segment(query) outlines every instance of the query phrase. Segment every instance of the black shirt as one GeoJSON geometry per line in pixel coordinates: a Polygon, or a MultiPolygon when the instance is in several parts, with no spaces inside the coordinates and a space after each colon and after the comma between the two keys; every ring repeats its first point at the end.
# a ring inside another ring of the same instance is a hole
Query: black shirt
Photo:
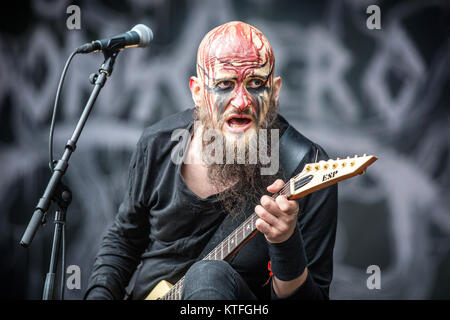
{"type": "MultiPolygon", "coordinates": [[[[136,299],[143,299],[162,278],[174,284],[199,257],[200,253],[225,217],[216,195],[212,195],[204,199],[197,196],[186,185],[181,174],[181,164],[172,161],[172,152],[179,152],[186,149],[188,141],[184,141],[184,146],[180,149],[180,141],[171,139],[173,131],[177,129],[191,130],[193,123],[193,109],[188,109],[169,117],[146,129],[142,135],[133,154],[130,166],[127,191],[114,222],[105,235],[96,258],[86,294],[96,287],[106,288],[115,299],[122,299],[129,281],[138,264],[142,263],[138,273],[132,297],[136,299]]],[[[337,189],[335,185],[309,195],[299,201],[300,212],[298,225],[301,232],[308,264],[309,275],[305,283],[288,298],[328,298],[329,287],[332,277],[332,257],[335,239],[337,216],[337,189]]],[[[267,266],[269,259],[265,237],[258,232],[229,262],[245,279],[256,296],[262,299],[269,299],[273,295],[270,284],[264,286],[269,276],[267,266]]],[[[314,162],[317,152],[319,160],[328,158],[322,148],[303,137],[309,150],[295,173],[301,172],[305,162],[314,162]]],[[[280,133],[281,135],[289,124],[279,115],[280,133]]]]}

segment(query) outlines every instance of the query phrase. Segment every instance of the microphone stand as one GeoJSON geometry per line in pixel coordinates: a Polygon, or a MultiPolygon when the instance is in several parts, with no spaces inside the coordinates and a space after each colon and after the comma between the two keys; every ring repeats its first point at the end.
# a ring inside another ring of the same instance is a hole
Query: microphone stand
{"type": "MultiPolygon", "coordinates": [[[[67,170],[69,159],[76,148],[76,144],[79,138],[90,113],[99,94],[107,79],[112,73],[115,60],[120,50],[103,50],[105,60],[99,70],[99,74],[94,74],[90,76],[90,80],[94,87],[74,131],[72,136],[65,145],[65,150],[62,157],[57,161],[50,179],[42,197],[40,198],[30,221],[19,244],[24,247],[29,247],[40,225],[44,225],[46,221],[46,215],[52,201],[56,202],[58,206],[55,215],[55,226],[49,271],[47,274],[44,287],[43,300],[53,300],[55,289],[55,278],[61,244],[61,235],[64,240],[64,232],[67,209],[71,202],[71,192],[69,188],[62,183],[62,178],[67,170]]],[[[60,285],[64,286],[64,282],[60,285]]]]}

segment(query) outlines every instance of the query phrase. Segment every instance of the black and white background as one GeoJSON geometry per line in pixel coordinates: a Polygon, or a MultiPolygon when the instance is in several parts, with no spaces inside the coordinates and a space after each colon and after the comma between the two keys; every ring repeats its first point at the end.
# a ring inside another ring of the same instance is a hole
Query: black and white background
{"type": "MultiPolygon", "coordinates": [[[[85,42],[124,32],[140,22],[153,29],[154,40],[148,49],[128,49],[119,54],[112,74],[101,93],[71,159],[64,181],[74,192],[67,219],[67,265],[77,265],[81,271],[81,289],[66,289],[66,299],[81,299],[102,234],[111,223],[123,195],[131,153],[143,128],[169,115],[192,106],[188,85],[189,77],[194,74],[197,47],[204,34],[217,25],[234,20],[246,21],[258,28],[269,38],[276,55],[276,74],[282,76],[281,111],[299,131],[325,148],[332,158],[365,153],[376,155],[379,159],[363,176],[339,183],[339,220],[334,259],[335,263],[331,299],[449,299],[450,292],[450,1],[333,0],[303,1],[248,0],[244,1],[168,1],[160,0],[94,1],[36,0],[2,3],[0,38],[0,278],[3,297],[17,299],[40,299],[47,270],[53,233],[53,209],[49,213],[47,225],[39,230],[29,250],[19,247],[19,241],[50,176],[48,168],[48,133],[57,84],[66,59],[74,49],[85,42]],[[381,30],[367,29],[367,7],[374,4],[381,8],[381,30]],[[80,6],[80,30],[68,30],[66,8],[71,5],[80,6]],[[367,267],[378,265],[381,271],[381,289],[367,288],[367,267]]],[[[57,119],[54,146],[55,157],[59,158],[91,91],[88,75],[97,71],[103,61],[102,54],[76,55],[67,74],[57,119]]]]}

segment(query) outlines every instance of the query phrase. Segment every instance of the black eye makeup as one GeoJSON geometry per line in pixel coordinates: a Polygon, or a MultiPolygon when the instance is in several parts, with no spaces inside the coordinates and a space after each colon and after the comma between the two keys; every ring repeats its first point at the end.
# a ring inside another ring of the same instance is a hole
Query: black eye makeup
{"type": "Polygon", "coordinates": [[[224,80],[219,82],[214,86],[222,90],[226,90],[234,87],[234,83],[232,81],[228,80],[224,80]]]}
{"type": "Polygon", "coordinates": [[[246,87],[252,89],[257,89],[262,87],[265,86],[266,82],[265,80],[257,78],[250,79],[247,83],[246,87]]]}
{"type": "MultiPolygon", "coordinates": [[[[269,80],[254,76],[249,79],[244,80],[244,85],[246,90],[251,94],[262,94],[268,91],[267,82],[269,80]]],[[[214,82],[212,87],[207,87],[205,84],[205,88],[211,91],[219,94],[226,93],[231,93],[236,87],[236,83],[237,79],[234,78],[230,79],[223,79],[219,80],[219,79],[214,82]]]]}

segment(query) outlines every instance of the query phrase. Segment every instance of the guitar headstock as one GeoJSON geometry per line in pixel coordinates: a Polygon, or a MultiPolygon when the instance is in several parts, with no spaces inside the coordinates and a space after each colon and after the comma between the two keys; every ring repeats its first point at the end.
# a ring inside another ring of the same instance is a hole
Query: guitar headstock
{"type": "Polygon", "coordinates": [[[307,163],[301,173],[290,179],[290,195],[289,199],[295,199],[303,197],[315,191],[329,186],[338,182],[352,177],[364,173],[367,167],[377,160],[377,157],[370,155],[364,155],[362,156],[347,157],[346,159],[330,159],[326,161],[322,160],[315,163],[307,163]]]}

